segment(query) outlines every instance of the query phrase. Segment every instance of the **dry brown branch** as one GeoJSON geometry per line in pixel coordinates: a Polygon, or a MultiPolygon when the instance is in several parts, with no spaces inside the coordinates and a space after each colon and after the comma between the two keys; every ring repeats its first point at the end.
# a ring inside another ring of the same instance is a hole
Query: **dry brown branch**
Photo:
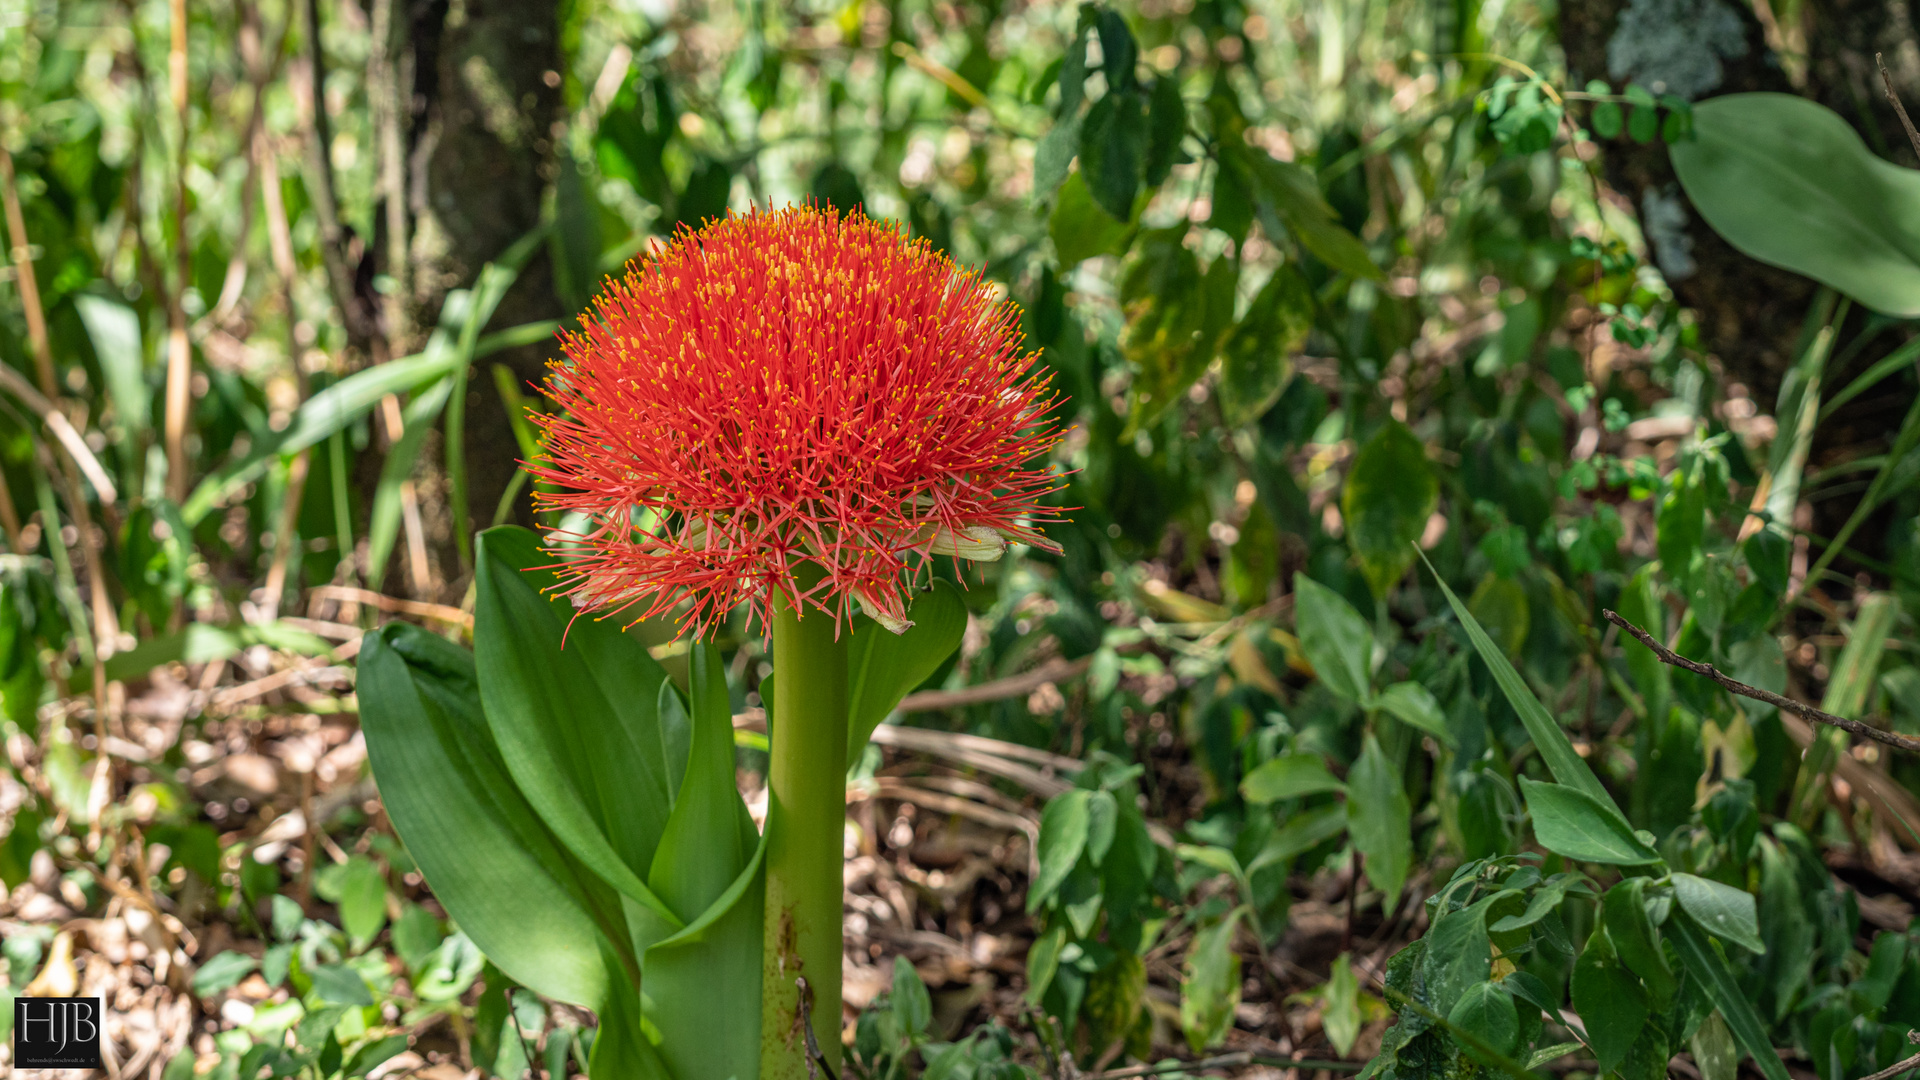
{"type": "Polygon", "coordinates": [[[966,817],[985,825],[1024,835],[1030,843],[1030,850],[1037,850],[1038,822],[1032,818],[998,809],[967,798],[936,792],[896,778],[883,777],[875,779],[872,788],[849,787],[847,795],[850,803],[873,797],[911,803],[930,811],[966,817]]]}
{"type": "Polygon", "coordinates": [[[313,588],[310,593],[311,598],[318,601],[333,600],[366,605],[388,613],[411,615],[472,629],[475,616],[458,608],[440,604],[396,598],[372,590],[346,586],[324,585],[313,588]]]}
{"type": "Polygon", "coordinates": [[[222,690],[213,696],[210,705],[216,708],[229,708],[273,691],[296,685],[309,685],[323,680],[352,678],[353,668],[337,665],[327,665],[318,667],[287,669],[241,685],[222,690]]]}
{"type": "Polygon", "coordinates": [[[1840,717],[1772,692],[1729,678],[1713,666],[1679,656],[1645,631],[1610,609],[1604,609],[1602,615],[1652,651],[1662,662],[1710,679],[1731,693],[1765,703],[1813,722],[1822,724],[1911,753],[1920,754],[1920,740],[1879,729],[1859,721],[1840,717]]]}
{"type": "Polygon", "coordinates": [[[1920,156],[1920,131],[1917,131],[1895,89],[1889,72],[1885,65],[1881,54],[1876,52],[1875,56],[1876,64],[1882,78],[1886,96],[1894,108],[1917,155],[1920,156]]]}
{"type": "MultiPolygon", "coordinates": [[[[1010,780],[1043,798],[1051,798],[1072,788],[1070,781],[969,744],[969,740],[992,744],[999,741],[971,736],[884,724],[873,733],[872,741],[878,744],[928,754],[1010,780]]],[[[1074,770],[1080,766],[1076,760],[1074,770]]]]}
{"type": "Polygon", "coordinates": [[[931,712],[996,701],[1027,694],[1046,683],[1066,681],[1084,672],[1091,663],[1090,656],[1069,662],[1056,658],[1031,671],[954,691],[927,691],[908,695],[900,702],[899,710],[903,712],[931,712]]]}

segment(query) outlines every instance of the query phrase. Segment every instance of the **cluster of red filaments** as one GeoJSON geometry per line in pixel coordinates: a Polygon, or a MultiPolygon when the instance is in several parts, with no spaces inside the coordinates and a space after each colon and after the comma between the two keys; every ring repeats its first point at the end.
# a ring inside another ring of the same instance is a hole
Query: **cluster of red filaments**
{"type": "Polygon", "coordinates": [[[1017,309],[984,280],[891,225],[827,209],[791,208],[734,215],[679,234],[605,286],[582,330],[562,335],[566,362],[555,362],[547,391],[564,413],[546,418],[546,462],[534,473],[559,489],[540,496],[546,509],[583,512],[591,528],[549,535],[566,559],[575,606],[644,619],[680,609],[681,626],[705,637],[739,605],[764,629],[775,600],[843,620],[858,606],[897,631],[906,625],[906,595],[939,555],[990,559],[1009,541],[1056,549],[1032,525],[1052,515],[1041,503],[1060,483],[1041,459],[1060,438],[1046,416],[1056,402],[1035,353],[1022,352],[1017,309]]]}

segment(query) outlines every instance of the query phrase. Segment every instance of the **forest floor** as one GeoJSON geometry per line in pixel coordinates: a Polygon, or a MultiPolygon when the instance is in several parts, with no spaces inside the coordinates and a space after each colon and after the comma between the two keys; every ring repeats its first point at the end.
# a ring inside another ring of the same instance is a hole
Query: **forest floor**
{"type": "MultiPolygon", "coordinates": [[[[338,924],[339,912],[314,894],[314,870],[360,853],[397,851],[369,774],[351,686],[359,631],[340,610],[325,610],[300,625],[342,643],[330,657],[302,656],[258,645],[214,662],[162,664],[108,703],[107,744],[114,788],[20,735],[6,748],[17,773],[54,805],[86,803],[93,826],[58,821],[64,839],[33,854],[30,878],[0,899],[0,938],[29,934],[48,942],[28,992],[104,998],[107,1076],[156,1079],[182,1049],[195,1051],[202,1074],[216,1061],[215,1038],[290,995],[254,974],[204,997],[193,992],[196,968],[227,950],[258,957],[268,948],[265,895],[250,912],[237,900],[223,907],[196,876],[128,873],[136,857],[160,872],[168,854],[142,837],[155,822],[191,820],[216,829],[226,877],[245,859],[278,868],[283,889],[310,917],[338,924]],[[106,877],[75,875],[104,844],[118,852],[106,877]],[[192,804],[168,807],[166,779],[192,804]],[[186,763],[161,777],[167,760],[186,763]]],[[[1053,1060],[1034,1033],[1039,1014],[1026,1000],[1026,956],[1034,934],[1024,906],[1041,807],[1077,761],[1013,744],[920,728],[882,727],[883,764],[848,792],[845,996],[848,1036],[859,1013],[890,988],[895,957],[908,958],[932,992],[934,1038],[948,1039],[994,1019],[1019,1035],[1032,1065],[1051,1076],[1139,1075],[1097,1052],[1093,1074],[1053,1060]]],[[[1243,996],[1224,1046],[1209,1050],[1196,1074],[1328,1080],[1336,1073],[1253,1063],[1262,1058],[1364,1063],[1377,1049],[1389,1019],[1373,1007],[1355,1045],[1341,1056],[1322,1031],[1317,994],[1337,956],[1349,953],[1363,992],[1378,994],[1386,960],[1425,930],[1425,900],[1449,865],[1420,865],[1391,917],[1382,917],[1377,893],[1351,896],[1351,870],[1294,877],[1284,933],[1265,954],[1242,932],[1243,996]]],[[[1904,929],[1920,899],[1920,856],[1837,848],[1828,862],[1857,893],[1865,926],[1904,929]]],[[[372,1072],[372,1077],[476,1078],[467,1026],[442,1012],[409,1029],[411,1048],[372,1072]]],[[[1155,1060],[1195,1060],[1179,1033],[1184,931],[1167,934],[1145,957],[1155,1060]]],[[[1162,812],[1154,828],[1165,842],[1204,801],[1198,770],[1176,745],[1146,739],[1162,812]]],[[[43,714],[43,730],[70,723],[88,751],[96,744],[92,699],[81,695],[43,714]]],[[[392,910],[404,899],[445,916],[416,872],[390,873],[392,910]]],[[[1045,681],[1032,674],[958,692],[967,702],[1037,690],[1045,681]]],[[[741,792],[758,818],[766,805],[758,774],[741,772],[741,792]]],[[[962,702],[936,692],[906,703],[923,712],[962,702]]],[[[0,778],[0,811],[19,803],[25,791],[0,778]]],[[[1698,1077],[1683,1054],[1671,1066],[1673,1075],[1698,1077]]],[[[435,609],[443,625],[461,616],[451,609],[435,609]]],[[[752,730],[761,718],[749,713],[735,723],[752,730]]],[[[62,1073],[16,1070],[23,1080],[62,1073]]]]}

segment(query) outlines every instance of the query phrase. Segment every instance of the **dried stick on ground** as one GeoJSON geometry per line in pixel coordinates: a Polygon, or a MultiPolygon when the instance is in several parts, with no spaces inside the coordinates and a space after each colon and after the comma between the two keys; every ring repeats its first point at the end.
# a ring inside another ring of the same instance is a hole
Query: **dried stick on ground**
{"type": "Polygon", "coordinates": [[[1712,666],[1679,656],[1648,633],[1610,609],[1603,609],[1604,617],[1628,633],[1653,652],[1662,662],[1710,679],[1732,693],[1769,704],[1813,722],[1828,725],[1909,753],[1920,754],[1920,740],[1881,730],[1859,721],[1840,717],[1772,692],[1730,678],[1712,666]]]}

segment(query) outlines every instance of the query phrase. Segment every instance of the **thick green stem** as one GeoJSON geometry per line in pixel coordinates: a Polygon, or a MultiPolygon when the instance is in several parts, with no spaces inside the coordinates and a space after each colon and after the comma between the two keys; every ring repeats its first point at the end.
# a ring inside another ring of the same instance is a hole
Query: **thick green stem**
{"type": "Polygon", "coordinates": [[[819,1049],[837,1073],[841,1059],[840,1042],[845,785],[848,727],[847,640],[836,635],[835,619],[820,611],[797,613],[780,604],[775,611],[772,633],[775,690],[771,734],[763,955],[761,1080],[807,1080],[806,1045],[796,1021],[800,997],[795,980],[804,976],[810,992],[810,1014],[819,1049]]]}

